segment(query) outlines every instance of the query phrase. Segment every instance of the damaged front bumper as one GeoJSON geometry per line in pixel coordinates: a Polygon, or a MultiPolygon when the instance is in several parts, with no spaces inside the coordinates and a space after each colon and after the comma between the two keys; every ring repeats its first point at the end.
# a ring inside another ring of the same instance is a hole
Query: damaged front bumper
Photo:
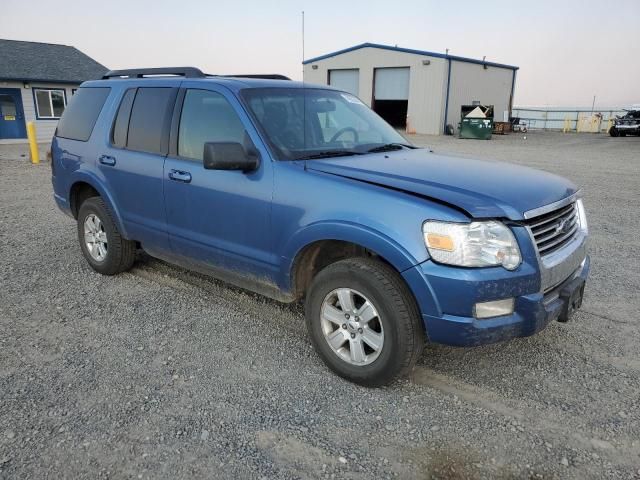
{"type": "Polygon", "coordinates": [[[574,244],[563,262],[547,269],[534,249],[521,246],[529,244],[527,230],[514,229],[522,250],[523,262],[516,271],[507,271],[501,267],[477,269],[467,268],[456,268],[427,261],[404,272],[403,276],[413,293],[420,308],[427,337],[430,342],[459,346],[472,346],[491,343],[535,334],[546,327],[553,320],[566,320],[581,304],[584,287],[590,268],[590,260],[586,252],[586,238],[580,239],[578,247],[574,244]],[[480,319],[473,316],[476,303],[509,298],[514,298],[513,313],[491,318],[480,319]],[[561,278],[549,274],[551,270],[562,274],[561,278]],[[553,286],[548,286],[554,280],[553,286]]]}

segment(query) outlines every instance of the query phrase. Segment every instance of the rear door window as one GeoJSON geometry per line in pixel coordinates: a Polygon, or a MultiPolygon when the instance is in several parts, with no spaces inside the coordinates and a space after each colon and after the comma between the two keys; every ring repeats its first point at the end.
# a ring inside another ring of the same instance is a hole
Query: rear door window
{"type": "Polygon", "coordinates": [[[107,87],[84,87],[79,89],[73,97],[64,111],[57,127],[56,136],[69,139],[83,141],[88,141],[90,137],[98,117],[103,107],[111,89],[107,87]]]}
{"type": "Polygon", "coordinates": [[[136,91],[136,89],[128,89],[125,93],[120,104],[114,123],[112,131],[112,144],[117,147],[122,148],[126,146],[127,140],[127,134],[132,106],[136,91]]]}
{"type": "Polygon", "coordinates": [[[205,142],[232,142],[243,143],[245,136],[245,127],[232,106],[223,95],[212,91],[192,89],[186,91],[183,104],[178,134],[178,156],[199,160],[203,159],[204,146],[205,142]]]}
{"type": "Polygon", "coordinates": [[[176,89],[160,87],[151,87],[149,88],[138,88],[130,115],[127,143],[127,149],[144,152],[160,154],[166,154],[163,139],[164,134],[168,127],[169,116],[173,106],[173,101],[175,97],[176,89]]]}

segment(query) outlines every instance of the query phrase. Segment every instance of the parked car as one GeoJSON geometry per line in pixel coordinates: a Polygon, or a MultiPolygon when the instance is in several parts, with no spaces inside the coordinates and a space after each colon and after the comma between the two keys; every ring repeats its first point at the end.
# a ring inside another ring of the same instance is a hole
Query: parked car
{"type": "Polygon", "coordinates": [[[623,137],[627,135],[640,135],[640,105],[635,105],[626,111],[625,115],[619,116],[621,115],[616,116],[614,123],[609,130],[609,134],[613,137],[623,137]]]}
{"type": "Polygon", "coordinates": [[[76,219],[80,249],[92,269],[109,276],[132,268],[138,247],[152,256],[205,273],[284,302],[304,300],[307,330],[320,358],[337,374],[363,385],[378,386],[411,371],[427,341],[452,345],[471,346],[535,334],[553,320],[566,321],[581,304],[590,261],[586,251],[587,223],[579,189],[559,176],[511,164],[447,156],[413,146],[352,94],[322,86],[313,86],[271,76],[267,79],[206,76],[196,68],[116,71],[81,86],[65,110],[52,143],[52,176],[55,200],[62,210],[76,219]]]}

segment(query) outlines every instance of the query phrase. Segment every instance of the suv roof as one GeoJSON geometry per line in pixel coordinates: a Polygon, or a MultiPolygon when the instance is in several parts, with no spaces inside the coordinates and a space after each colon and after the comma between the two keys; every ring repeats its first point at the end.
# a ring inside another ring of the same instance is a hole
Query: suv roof
{"type": "Polygon", "coordinates": [[[204,73],[199,69],[194,67],[170,67],[166,68],[149,68],[118,70],[113,70],[106,73],[101,80],[86,82],[82,85],[107,86],[115,82],[147,82],[175,80],[179,82],[185,79],[193,81],[213,82],[237,89],[243,88],[276,87],[302,88],[303,83],[291,81],[288,77],[280,74],[274,74],[212,75],[204,73]]]}
{"type": "MultiPolygon", "coordinates": [[[[220,75],[212,75],[204,73],[196,67],[165,67],[161,68],[128,69],[124,70],[112,70],[103,75],[102,79],[119,78],[142,78],[161,75],[182,76],[188,78],[203,78],[220,75]]],[[[245,78],[256,78],[276,80],[290,80],[290,78],[280,74],[245,74],[243,75],[223,75],[224,77],[245,78]]]]}

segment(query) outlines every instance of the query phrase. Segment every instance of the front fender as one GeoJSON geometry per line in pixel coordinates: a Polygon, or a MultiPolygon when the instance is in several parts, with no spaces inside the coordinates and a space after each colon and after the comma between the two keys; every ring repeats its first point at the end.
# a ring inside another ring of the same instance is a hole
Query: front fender
{"type": "MultiPolygon", "coordinates": [[[[286,290],[290,290],[293,270],[295,261],[298,255],[305,247],[318,241],[333,240],[349,242],[362,246],[382,257],[392,265],[397,271],[402,272],[425,260],[425,258],[416,258],[405,248],[387,235],[359,224],[341,221],[324,221],[309,225],[297,231],[288,241],[282,251],[282,270],[281,275],[283,286],[286,290]]],[[[425,248],[425,257],[427,256],[425,248]]]]}
{"type": "Polygon", "coordinates": [[[86,170],[77,170],[71,174],[67,196],[70,205],[71,197],[71,193],[75,184],[80,182],[89,184],[91,186],[98,192],[108,208],[119,231],[124,238],[129,238],[120,212],[112,196],[100,180],[98,176],[91,172],[86,170]]]}

